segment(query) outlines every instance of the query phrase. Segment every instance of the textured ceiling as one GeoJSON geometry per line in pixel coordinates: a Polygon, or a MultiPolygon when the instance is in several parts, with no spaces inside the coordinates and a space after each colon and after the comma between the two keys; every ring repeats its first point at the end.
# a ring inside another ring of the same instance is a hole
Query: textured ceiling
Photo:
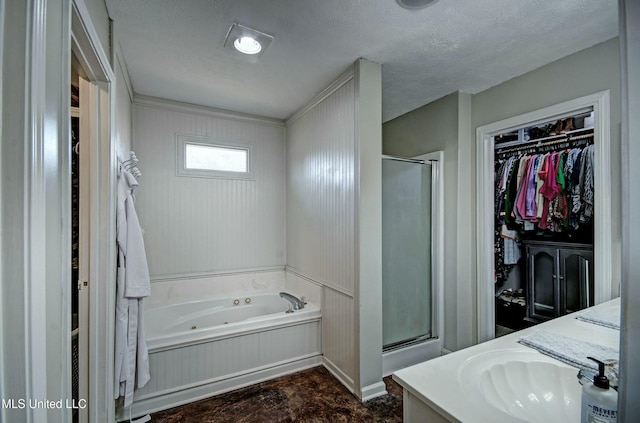
{"type": "Polygon", "coordinates": [[[105,0],[115,25],[135,93],[252,114],[283,119],[291,115],[360,57],[382,64],[383,86],[383,121],[387,121],[457,90],[473,94],[617,35],[617,0],[440,0],[426,9],[412,11],[399,7],[395,0],[105,0]],[[239,55],[224,47],[226,32],[234,22],[271,34],[276,37],[262,57],[255,59],[239,55]]]}

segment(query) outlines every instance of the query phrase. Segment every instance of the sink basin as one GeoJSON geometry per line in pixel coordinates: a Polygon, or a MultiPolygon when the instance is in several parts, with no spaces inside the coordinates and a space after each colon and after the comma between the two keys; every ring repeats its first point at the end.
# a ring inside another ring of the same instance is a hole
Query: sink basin
{"type": "Polygon", "coordinates": [[[563,364],[534,351],[504,349],[479,354],[469,358],[459,368],[458,379],[469,401],[490,406],[511,417],[505,420],[535,423],[564,422],[580,422],[581,387],[576,376],[578,369],[563,364]]]}
{"type": "Polygon", "coordinates": [[[578,422],[580,418],[581,387],[576,377],[576,369],[545,362],[508,361],[502,364],[497,364],[484,371],[480,380],[480,388],[486,400],[495,407],[513,416],[532,423],[557,421],[570,422],[578,422]]]}

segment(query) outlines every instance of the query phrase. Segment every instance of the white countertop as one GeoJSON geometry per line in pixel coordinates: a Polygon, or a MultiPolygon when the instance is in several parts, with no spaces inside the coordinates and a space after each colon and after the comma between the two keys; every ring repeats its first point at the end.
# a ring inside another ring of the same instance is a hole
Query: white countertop
{"type": "MultiPolygon", "coordinates": [[[[406,390],[451,422],[513,422],[519,420],[490,406],[469,394],[469,388],[461,371],[471,358],[484,354],[486,355],[495,354],[497,360],[501,360],[504,354],[504,361],[520,356],[535,357],[535,361],[551,362],[563,366],[569,366],[517,342],[519,339],[538,330],[542,330],[571,338],[618,349],[619,345],[619,331],[579,320],[575,318],[588,310],[583,310],[486,342],[397,371],[392,377],[406,390]]],[[[617,311],[619,316],[620,304],[619,298],[593,307],[602,310],[617,311]]]]}

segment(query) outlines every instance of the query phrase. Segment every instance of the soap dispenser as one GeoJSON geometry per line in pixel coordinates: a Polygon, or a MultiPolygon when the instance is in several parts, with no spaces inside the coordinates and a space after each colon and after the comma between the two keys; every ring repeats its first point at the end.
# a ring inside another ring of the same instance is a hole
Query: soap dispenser
{"type": "Polygon", "coordinates": [[[614,389],[610,389],[610,384],[608,379],[605,375],[605,364],[599,360],[592,357],[586,357],[598,363],[598,374],[594,376],[593,383],[584,383],[582,390],[581,419],[581,423],[616,423],[617,419],[617,410],[618,394],[614,389]]]}

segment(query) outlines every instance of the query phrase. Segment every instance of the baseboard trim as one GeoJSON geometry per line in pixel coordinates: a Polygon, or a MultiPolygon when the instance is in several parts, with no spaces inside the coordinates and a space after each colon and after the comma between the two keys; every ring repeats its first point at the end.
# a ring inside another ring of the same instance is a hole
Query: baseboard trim
{"type": "MultiPolygon", "coordinates": [[[[290,362],[272,367],[186,389],[135,401],[131,409],[132,418],[171,408],[214,396],[255,384],[304,370],[322,365],[322,355],[310,357],[290,362]]],[[[129,411],[119,406],[116,412],[116,421],[129,420],[129,411]]]]}
{"type": "Polygon", "coordinates": [[[361,401],[365,402],[380,396],[386,395],[389,392],[387,392],[385,383],[383,381],[379,381],[379,382],[366,386],[362,388],[362,392],[361,401]]]}
{"type": "Polygon", "coordinates": [[[341,383],[352,393],[355,394],[355,384],[352,378],[351,378],[345,373],[329,359],[325,356],[323,359],[323,364],[326,369],[341,383]]]}

